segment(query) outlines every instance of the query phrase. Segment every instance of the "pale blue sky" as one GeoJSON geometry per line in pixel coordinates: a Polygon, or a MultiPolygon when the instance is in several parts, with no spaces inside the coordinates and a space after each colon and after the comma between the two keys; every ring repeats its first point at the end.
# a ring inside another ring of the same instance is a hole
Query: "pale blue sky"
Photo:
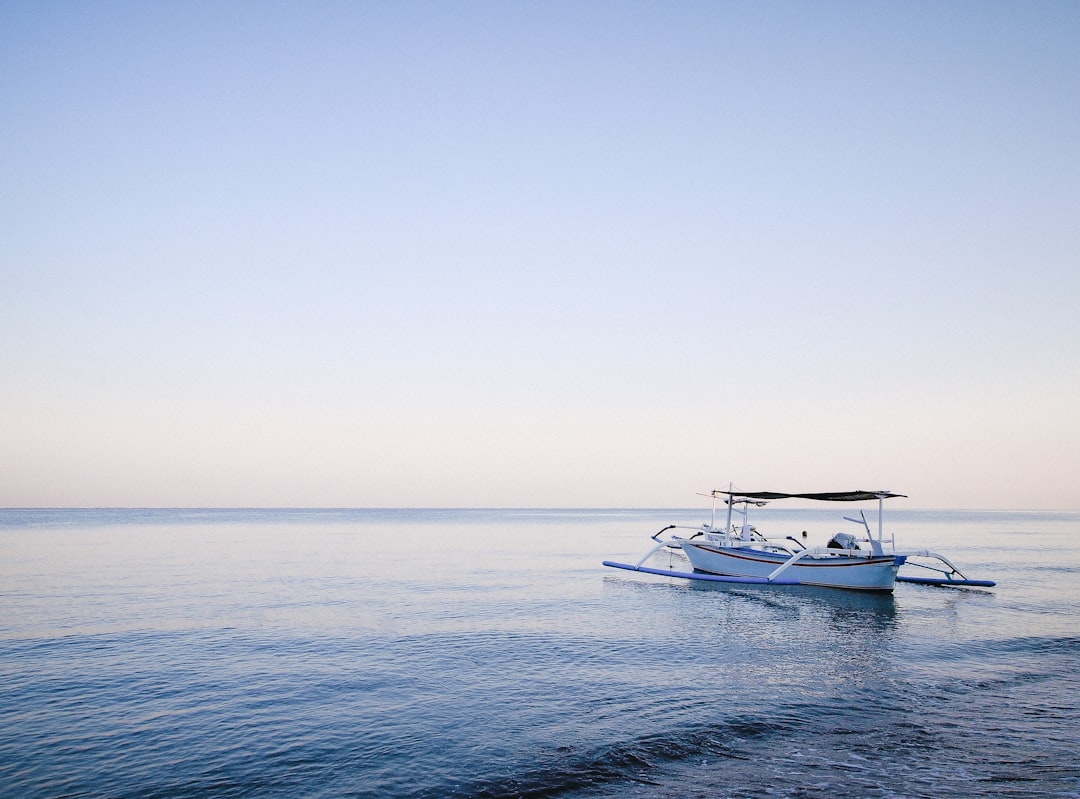
{"type": "Polygon", "coordinates": [[[1080,508],[1080,10],[1076,2],[874,3],[527,3],[0,2],[0,370],[0,505],[537,506],[689,506],[714,486],[796,491],[888,488],[911,495],[909,507],[1080,508]]]}

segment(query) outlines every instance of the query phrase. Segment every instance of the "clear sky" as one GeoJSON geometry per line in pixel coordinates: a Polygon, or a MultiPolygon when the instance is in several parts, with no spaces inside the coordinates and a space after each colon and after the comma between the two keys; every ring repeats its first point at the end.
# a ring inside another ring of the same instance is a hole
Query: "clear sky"
{"type": "Polygon", "coordinates": [[[724,486],[777,491],[889,489],[910,495],[909,507],[1080,508],[1080,4],[1073,2],[16,2],[0,0],[0,506],[696,506],[695,492],[724,486]]]}

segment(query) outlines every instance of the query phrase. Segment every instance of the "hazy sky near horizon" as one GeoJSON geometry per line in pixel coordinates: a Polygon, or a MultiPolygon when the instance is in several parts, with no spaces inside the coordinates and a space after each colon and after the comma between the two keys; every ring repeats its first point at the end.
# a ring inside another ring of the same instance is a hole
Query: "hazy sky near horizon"
{"type": "Polygon", "coordinates": [[[1080,508],[1080,10],[1076,2],[558,2],[546,3],[0,2],[0,370],[0,506],[695,506],[695,493],[734,483],[745,490],[814,491],[885,488],[910,495],[909,507],[1080,508]]]}

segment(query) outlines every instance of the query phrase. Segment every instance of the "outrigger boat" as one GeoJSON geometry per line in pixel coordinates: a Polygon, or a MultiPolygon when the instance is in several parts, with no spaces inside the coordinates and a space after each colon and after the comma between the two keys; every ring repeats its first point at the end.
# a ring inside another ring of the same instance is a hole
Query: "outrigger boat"
{"type": "Polygon", "coordinates": [[[894,537],[883,538],[883,504],[885,499],[906,496],[886,491],[856,491],[825,493],[739,492],[729,489],[710,492],[713,502],[712,518],[709,523],[693,529],[694,534],[686,538],[673,533],[667,540],[660,537],[667,531],[680,528],[670,524],[651,537],[658,543],[635,564],[604,561],[605,566],[659,575],[714,582],[775,585],[811,585],[890,593],[896,581],[931,585],[993,587],[994,581],[969,579],[943,555],[927,550],[896,552],[894,537]],[[862,524],[863,534],[836,533],[826,546],[808,547],[791,535],[780,539],[763,535],[748,520],[749,507],[762,507],[770,501],[790,498],[835,502],[878,501],[877,535],[873,533],[864,513],[860,509],[859,518],[843,517],[846,521],[862,524]],[[694,570],[690,572],[654,568],[643,565],[656,553],[664,549],[682,550],[694,570]],[[937,572],[940,576],[918,576],[898,575],[898,570],[906,564],[937,572]],[[722,527],[716,527],[716,503],[719,498],[727,505],[727,523],[722,527]],[[732,523],[733,512],[741,515],[741,523],[732,523]],[[921,562],[913,558],[929,559],[931,564],[921,562]]]}

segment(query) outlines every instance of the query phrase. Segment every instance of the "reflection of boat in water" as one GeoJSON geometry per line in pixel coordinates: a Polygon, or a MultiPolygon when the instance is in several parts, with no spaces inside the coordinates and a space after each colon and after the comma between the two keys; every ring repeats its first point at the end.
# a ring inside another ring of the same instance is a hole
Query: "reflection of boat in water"
{"type": "Polygon", "coordinates": [[[758,610],[774,618],[788,618],[792,624],[801,625],[811,619],[814,626],[825,624],[841,632],[855,624],[861,630],[891,629],[897,621],[898,600],[894,592],[838,590],[829,587],[813,586],[792,586],[780,591],[753,585],[687,579],[685,585],[687,590],[695,592],[720,592],[738,600],[742,613],[758,610]]]}
{"type": "Polygon", "coordinates": [[[883,592],[892,591],[896,581],[949,586],[994,586],[993,581],[969,580],[944,556],[927,550],[896,552],[894,538],[885,539],[883,531],[883,503],[885,499],[904,495],[883,491],[857,491],[822,493],[737,492],[730,489],[712,491],[713,513],[710,523],[699,526],[688,539],[677,535],[662,540],[661,534],[678,526],[670,525],[651,537],[658,543],[635,565],[606,561],[603,565],[635,571],[705,581],[768,585],[809,585],[883,592]],[[845,520],[862,524],[863,534],[838,533],[824,546],[808,547],[791,535],[780,538],[763,535],[748,520],[750,506],[762,507],[772,500],[789,498],[834,502],[878,501],[878,523],[876,537],[861,510],[858,520],[847,516],[845,520]],[[644,566],[651,556],[664,548],[681,549],[693,567],[693,572],[681,572],[644,566]],[[899,569],[907,563],[937,572],[942,576],[930,577],[899,575],[899,569]],[[716,527],[716,499],[722,499],[727,506],[727,523],[722,527],[716,527]],[[741,515],[741,523],[732,523],[733,512],[741,515]]]}

